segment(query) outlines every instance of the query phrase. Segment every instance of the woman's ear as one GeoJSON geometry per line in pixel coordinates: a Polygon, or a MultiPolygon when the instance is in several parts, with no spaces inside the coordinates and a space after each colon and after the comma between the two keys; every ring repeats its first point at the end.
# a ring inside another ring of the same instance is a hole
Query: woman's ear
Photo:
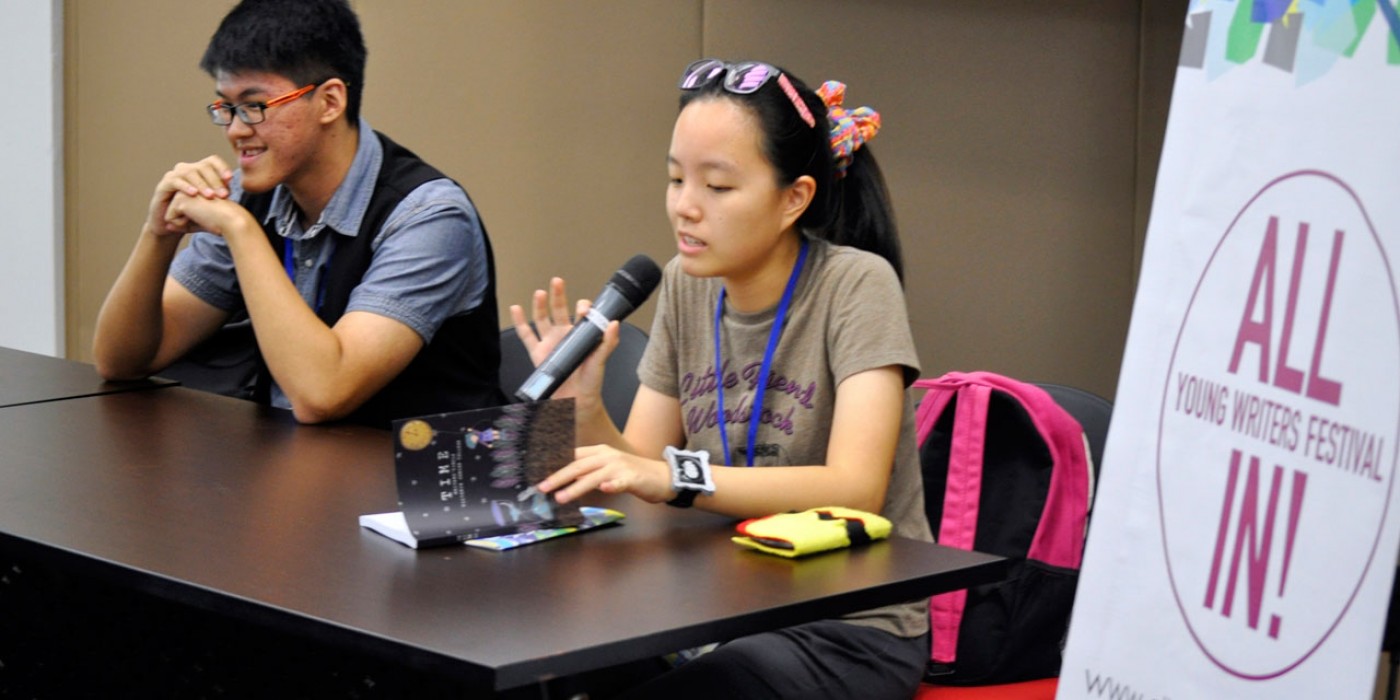
{"type": "Polygon", "coordinates": [[[329,124],[340,118],[345,112],[348,106],[348,87],[344,81],[339,78],[331,78],[323,83],[318,90],[321,109],[318,119],[322,124],[329,124]]]}
{"type": "Polygon", "coordinates": [[[782,192],[783,217],[783,229],[792,226],[802,215],[811,203],[815,195],[816,185],[814,178],[808,175],[804,175],[799,177],[782,192]]]}

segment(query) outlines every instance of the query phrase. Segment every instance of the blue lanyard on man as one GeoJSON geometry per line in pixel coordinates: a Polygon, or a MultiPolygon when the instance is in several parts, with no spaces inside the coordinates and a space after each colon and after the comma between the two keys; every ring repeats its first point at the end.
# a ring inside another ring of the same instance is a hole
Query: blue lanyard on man
{"type": "MultiPolygon", "coordinates": [[[[289,238],[283,238],[284,247],[283,256],[285,269],[292,282],[296,286],[296,270],[293,241],[289,238]]],[[[323,305],[326,286],[326,263],[323,263],[318,273],[316,300],[314,310],[319,314],[323,305]]]]}

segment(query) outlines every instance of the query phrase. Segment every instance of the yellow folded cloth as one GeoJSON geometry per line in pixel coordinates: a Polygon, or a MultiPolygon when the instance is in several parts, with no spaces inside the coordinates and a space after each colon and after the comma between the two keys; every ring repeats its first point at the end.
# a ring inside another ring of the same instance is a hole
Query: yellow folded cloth
{"type": "Polygon", "coordinates": [[[892,527],[890,521],[879,515],[844,507],[821,507],[799,512],[783,513],[742,521],[736,528],[740,535],[731,539],[739,545],[767,553],[790,558],[861,544],[888,537],[892,527]]]}

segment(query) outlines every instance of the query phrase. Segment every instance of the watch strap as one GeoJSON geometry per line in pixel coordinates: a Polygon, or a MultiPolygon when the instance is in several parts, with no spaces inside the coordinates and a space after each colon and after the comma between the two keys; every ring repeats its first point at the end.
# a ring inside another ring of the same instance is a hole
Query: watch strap
{"type": "Polygon", "coordinates": [[[689,489],[679,490],[676,497],[666,502],[666,505],[679,508],[691,508],[696,497],[702,491],[689,489]]]}

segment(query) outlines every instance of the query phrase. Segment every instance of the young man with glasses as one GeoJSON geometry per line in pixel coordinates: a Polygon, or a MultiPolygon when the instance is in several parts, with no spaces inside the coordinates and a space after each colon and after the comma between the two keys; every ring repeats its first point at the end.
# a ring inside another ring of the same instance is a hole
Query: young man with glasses
{"type": "Polygon", "coordinates": [[[160,373],[194,386],[289,408],[299,421],[311,423],[346,418],[384,426],[393,418],[502,403],[498,388],[498,328],[492,253],[487,235],[468,196],[457,184],[370,127],[359,113],[366,53],[357,17],[344,0],[244,0],[223,19],[199,65],[214,78],[217,98],[206,110],[233,148],[236,169],[218,155],[174,166],[157,184],[136,246],[99,313],[93,348],[99,373],[112,380],[160,373]],[[191,244],[178,250],[187,233],[191,244]]]}

